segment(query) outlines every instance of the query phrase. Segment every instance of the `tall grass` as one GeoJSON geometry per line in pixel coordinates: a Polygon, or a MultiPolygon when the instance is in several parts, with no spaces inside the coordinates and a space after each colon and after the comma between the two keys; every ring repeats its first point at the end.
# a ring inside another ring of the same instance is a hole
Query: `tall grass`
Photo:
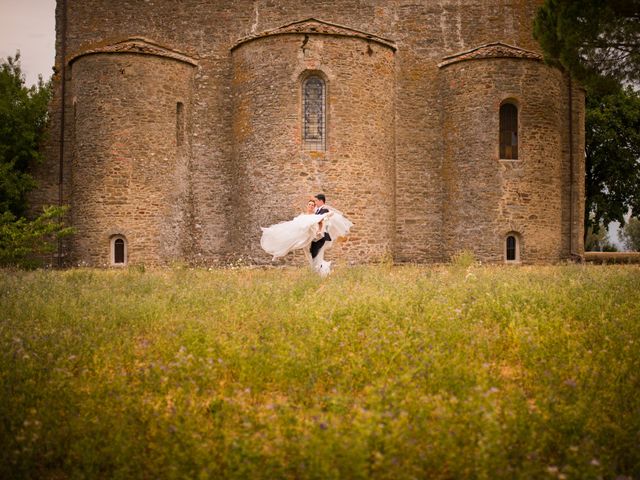
{"type": "Polygon", "coordinates": [[[0,478],[481,478],[640,478],[640,268],[632,266],[484,267],[394,267],[388,266],[342,268],[323,281],[305,270],[146,270],[104,271],[80,269],[61,272],[2,272],[0,279],[0,478]]]}

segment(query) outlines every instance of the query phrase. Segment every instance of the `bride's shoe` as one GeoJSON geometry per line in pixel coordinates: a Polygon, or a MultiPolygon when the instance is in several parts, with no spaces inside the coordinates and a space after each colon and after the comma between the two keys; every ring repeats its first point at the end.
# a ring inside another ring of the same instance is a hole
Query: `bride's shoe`
{"type": "Polygon", "coordinates": [[[318,270],[318,274],[323,278],[329,275],[331,271],[330,267],[331,263],[330,261],[324,261],[319,265],[318,270]]]}

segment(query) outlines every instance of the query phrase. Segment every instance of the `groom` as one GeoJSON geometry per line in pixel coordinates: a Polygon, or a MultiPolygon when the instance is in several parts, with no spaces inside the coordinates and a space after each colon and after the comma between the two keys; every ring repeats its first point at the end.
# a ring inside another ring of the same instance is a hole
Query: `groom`
{"type": "MultiPolygon", "coordinates": [[[[331,241],[332,240],[328,232],[325,230],[323,237],[317,240],[312,242],[310,248],[310,252],[313,259],[315,259],[319,252],[327,241],[331,241]]],[[[316,209],[315,214],[320,215],[324,214],[329,213],[329,209],[325,205],[326,198],[324,194],[320,193],[315,196],[316,202],[316,209]]]]}

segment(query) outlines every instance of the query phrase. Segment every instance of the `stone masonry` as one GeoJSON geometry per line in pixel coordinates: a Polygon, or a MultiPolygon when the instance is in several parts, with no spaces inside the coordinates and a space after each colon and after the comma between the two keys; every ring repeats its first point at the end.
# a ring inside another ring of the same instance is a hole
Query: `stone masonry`
{"type": "MultiPolygon", "coordinates": [[[[260,227],[292,218],[303,209],[307,196],[321,192],[355,224],[348,239],[336,243],[328,257],[339,262],[360,263],[392,258],[399,262],[443,262],[461,250],[472,250],[481,261],[506,262],[506,238],[517,238],[517,260],[526,263],[554,262],[583,255],[584,91],[564,73],[545,64],[532,34],[532,20],[540,0],[330,0],[301,2],[288,0],[154,0],[58,0],[55,94],[51,107],[51,139],[45,164],[36,171],[41,186],[32,199],[38,204],[67,204],[76,234],[61,250],[65,264],[114,265],[113,239],[126,241],[126,264],[219,263],[241,258],[254,263],[269,263],[270,257],[259,248],[260,227]],[[303,140],[303,83],[312,75],[324,81],[324,146],[310,149],[303,140]],[[517,107],[518,159],[500,159],[500,107],[507,102],[517,107]]],[[[285,262],[301,263],[302,255],[291,254],[285,262]]]]}

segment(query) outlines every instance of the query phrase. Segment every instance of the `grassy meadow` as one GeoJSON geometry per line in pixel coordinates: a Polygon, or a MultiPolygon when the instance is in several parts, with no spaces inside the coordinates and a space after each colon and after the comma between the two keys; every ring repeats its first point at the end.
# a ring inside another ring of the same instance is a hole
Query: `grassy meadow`
{"type": "Polygon", "coordinates": [[[640,267],[567,265],[543,267],[458,266],[375,266],[340,268],[323,281],[305,269],[162,269],[37,271],[27,272],[0,271],[0,478],[118,478],[385,479],[640,478],[640,267]]]}

